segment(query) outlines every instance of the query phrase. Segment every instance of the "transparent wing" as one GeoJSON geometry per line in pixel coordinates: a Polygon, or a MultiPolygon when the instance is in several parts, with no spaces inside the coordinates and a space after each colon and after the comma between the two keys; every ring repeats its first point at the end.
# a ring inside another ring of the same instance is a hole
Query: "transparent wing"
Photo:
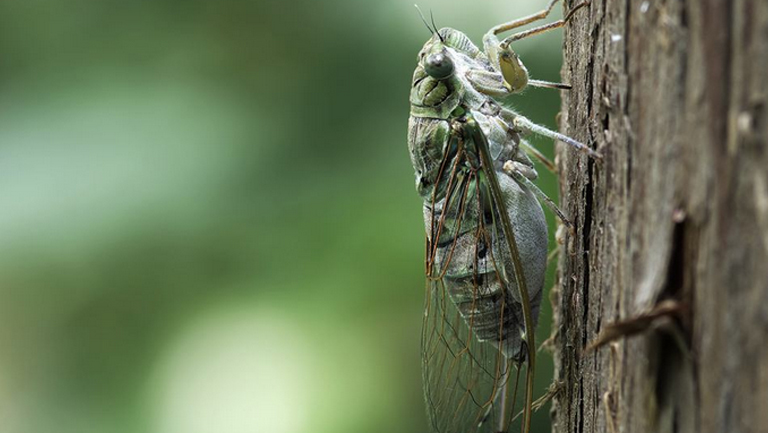
{"type": "Polygon", "coordinates": [[[508,431],[513,431],[509,424],[513,413],[517,413],[523,405],[517,391],[521,368],[525,369],[524,365],[519,366],[505,358],[499,349],[488,342],[480,342],[472,333],[469,326],[445,293],[445,286],[439,280],[428,284],[427,302],[422,337],[422,352],[424,388],[430,422],[434,432],[451,433],[499,432],[499,425],[507,426],[508,431]]]}
{"type": "Polygon", "coordinates": [[[457,152],[444,161],[440,176],[446,192],[435,196],[425,210],[427,221],[427,282],[422,334],[422,360],[425,395],[430,421],[436,433],[466,433],[512,431],[517,429],[509,426],[513,413],[525,405],[515,400],[523,400],[525,396],[517,393],[521,369],[530,372],[518,361],[526,359],[523,333],[525,329],[523,306],[519,297],[507,282],[515,278],[513,262],[505,233],[502,227],[502,213],[507,212],[505,204],[494,198],[488,179],[490,170],[484,170],[477,155],[466,150],[472,147],[467,136],[463,136],[457,152]]]}

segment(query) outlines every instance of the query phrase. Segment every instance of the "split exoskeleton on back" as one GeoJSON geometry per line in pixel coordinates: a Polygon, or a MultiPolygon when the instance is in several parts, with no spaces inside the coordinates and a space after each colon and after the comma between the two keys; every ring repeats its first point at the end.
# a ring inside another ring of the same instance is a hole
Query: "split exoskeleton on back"
{"type": "Polygon", "coordinates": [[[561,84],[533,80],[510,45],[514,40],[563,25],[583,3],[573,9],[565,19],[499,40],[495,35],[545,17],[557,0],[552,0],[544,12],[492,28],[483,39],[484,52],[477,48],[464,33],[448,28],[436,30],[419,53],[412,83],[408,140],[418,191],[423,200],[427,245],[427,289],[422,339],[422,355],[426,399],[433,430],[442,433],[506,431],[514,414],[514,396],[509,409],[507,400],[512,367],[527,363],[523,431],[529,431],[535,359],[534,332],[541,300],[548,252],[546,222],[538,199],[550,207],[567,226],[571,223],[533,182],[538,177],[530,156],[544,158],[521,135],[534,133],[562,141],[593,157],[600,157],[594,150],[568,137],[535,124],[502,104],[501,100],[530,86],[568,88],[561,84]]]}

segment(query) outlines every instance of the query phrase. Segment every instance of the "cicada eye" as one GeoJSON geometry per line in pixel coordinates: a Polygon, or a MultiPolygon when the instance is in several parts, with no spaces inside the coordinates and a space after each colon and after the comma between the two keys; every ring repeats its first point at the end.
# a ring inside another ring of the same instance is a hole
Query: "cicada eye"
{"type": "Polygon", "coordinates": [[[501,47],[499,54],[499,61],[500,71],[507,87],[512,92],[516,92],[521,90],[527,86],[528,82],[528,74],[527,70],[518,57],[509,47],[501,47]]]}
{"type": "Polygon", "coordinates": [[[436,79],[440,80],[448,78],[453,74],[454,66],[450,58],[443,52],[438,52],[429,55],[424,63],[424,67],[427,74],[436,79]]]}

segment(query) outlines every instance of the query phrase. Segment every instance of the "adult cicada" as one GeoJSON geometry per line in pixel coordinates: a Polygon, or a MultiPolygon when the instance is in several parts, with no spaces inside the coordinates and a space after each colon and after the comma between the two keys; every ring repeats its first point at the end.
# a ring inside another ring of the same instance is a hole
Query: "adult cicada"
{"type": "Polygon", "coordinates": [[[516,414],[514,409],[521,370],[526,369],[521,423],[524,433],[530,430],[535,359],[534,333],[541,301],[548,252],[546,222],[539,199],[553,209],[566,225],[570,224],[558,209],[532,182],[537,176],[530,156],[544,157],[521,137],[530,131],[562,141],[596,157],[596,153],[579,142],[535,124],[502,104],[502,99],[529,86],[569,88],[561,84],[533,80],[509,44],[516,40],[564,25],[581,4],[573,8],[564,19],[498,40],[498,34],[546,17],[557,0],[552,0],[546,9],[537,14],[494,27],[484,36],[482,52],[461,32],[448,28],[439,29],[423,20],[433,34],[420,51],[412,83],[408,141],[418,191],[424,202],[426,238],[426,297],[422,336],[422,353],[424,388],[430,422],[436,433],[507,432],[516,414]]]}

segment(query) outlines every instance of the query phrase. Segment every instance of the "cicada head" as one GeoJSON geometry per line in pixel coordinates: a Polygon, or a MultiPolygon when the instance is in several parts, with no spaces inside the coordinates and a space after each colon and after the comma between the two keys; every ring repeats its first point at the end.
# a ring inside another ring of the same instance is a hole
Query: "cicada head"
{"type": "Polygon", "coordinates": [[[453,76],[455,69],[454,63],[446,47],[445,42],[439,32],[436,32],[430,40],[425,45],[419,54],[419,63],[426,73],[431,77],[437,80],[446,80],[453,76]]]}

